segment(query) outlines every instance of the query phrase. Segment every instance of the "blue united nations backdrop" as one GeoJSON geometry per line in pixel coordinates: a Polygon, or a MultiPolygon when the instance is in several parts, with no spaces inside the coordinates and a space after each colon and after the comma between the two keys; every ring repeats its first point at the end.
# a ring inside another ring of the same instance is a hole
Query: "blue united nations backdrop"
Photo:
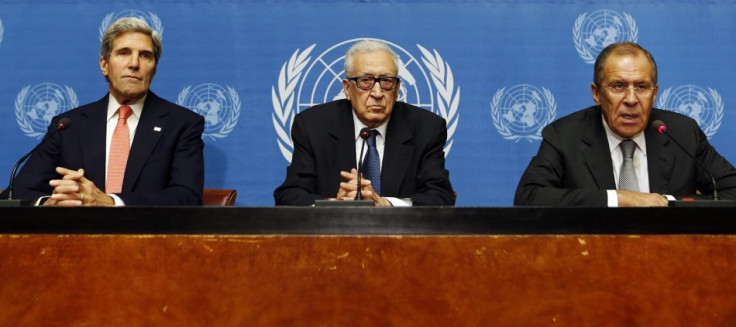
{"type": "Polygon", "coordinates": [[[163,36],[163,54],[151,89],[159,95],[205,116],[205,187],[238,189],[238,206],[272,206],[272,191],[282,182],[293,151],[290,130],[294,115],[310,106],[342,97],[340,82],[344,53],[351,43],[366,38],[384,40],[401,56],[401,99],[445,117],[449,136],[445,152],[458,206],[510,206],[521,174],[539,146],[541,129],[551,121],[593,104],[590,89],[595,58],[602,48],[615,41],[636,41],[651,51],[659,65],[659,95],[655,106],[693,116],[721,154],[736,163],[736,116],[731,109],[736,91],[736,7],[733,1],[516,1],[340,1],[336,0],[310,1],[75,1],[0,1],[0,109],[3,144],[0,156],[0,173],[8,177],[15,161],[34,146],[43,135],[51,118],[72,108],[100,99],[108,90],[99,66],[100,35],[113,20],[125,16],[141,16],[163,36]]]}

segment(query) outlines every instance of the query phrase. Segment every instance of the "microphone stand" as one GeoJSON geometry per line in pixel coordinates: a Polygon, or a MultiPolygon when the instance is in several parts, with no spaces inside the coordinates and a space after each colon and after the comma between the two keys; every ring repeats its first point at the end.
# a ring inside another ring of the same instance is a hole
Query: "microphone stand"
{"type": "Polygon", "coordinates": [[[666,135],[671,140],[685,153],[695,162],[697,166],[705,172],[710,177],[713,188],[712,197],[712,201],[705,200],[695,201],[682,201],[684,200],[676,201],[670,201],[670,206],[683,207],[702,207],[711,206],[715,207],[726,206],[736,206],[736,201],[732,200],[720,200],[718,196],[717,185],[716,181],[712,173],[693,155],[684,148],[671,134],[667,132],[667,127],[665,123],[660,120],[655,120],[652,125],[658,133],[666,135]]]}
{"type": "Polygon", "coordinates": [[[18,207],[22,204],[20,199],[14,199],[13,196],[14,184],[16,173],[21,164],[35,152],[40,146],[44,144],[55,135],[60,132],[67,129],[71,126],[71,120],[65,117],[61,118],[57,124],[57,129],[50,133],[45,136],[40,143],[35,146],[32,150],[22,157],[18,161],[15,165],[10,176],[9,185],[4,192],[7,192],[7,198],[0,200],[0,207],[18,207]]]}
{"type": "Polygon", "coordinates": [[[353,207],[358,206],[362,207],[367,206],[375,206],[374,200],[367,200],[363,199],[361,186],[362,180],[362,168],[361,170],[364,148],[367,140],[370,135],[370,129],[366,128],[361,128],[359,135],[363,140],[359,157],[357,171],[357,192],[353,200],[345,201],[341,201],[341,199],[336,199],[339,201],[331,200],[317,199],[314,204],[315,206],[322,207],[353,207]]]}

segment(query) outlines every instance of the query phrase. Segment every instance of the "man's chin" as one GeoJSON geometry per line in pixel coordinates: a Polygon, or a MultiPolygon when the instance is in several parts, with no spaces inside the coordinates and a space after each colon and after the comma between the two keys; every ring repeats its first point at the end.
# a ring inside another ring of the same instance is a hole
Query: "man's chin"
{"type": "Polygon", "coordinates": [[[380,125],[386,121],[388,117],[386,115],[380,114],[382,115],[369,115],[363,119],[363,123],[365,123],[368,127],[373,128],[380,126],[380,125]]]}
{"type": "Polygon", "coordinates": [[[613,131],[620,136],[625,138],[629,138],[634,136],[644,130],[644,128],[640,126],[627,126],[623,127],[620,127],[613,131]]]}
{"type": "Polygon", "coordinates": [[[140,90],[134,90],[136,91],[128,90],[124,90],[121,92],[117,93],[121,99],[117,99],[118,97],[117,95],[116,98],[121,104],[128,104],[137,100],[143,97],[147,92],[147,90],[141,92],[140,90]],[[123,101],[125,102],[127,103],[123,103],[123,101]]]}

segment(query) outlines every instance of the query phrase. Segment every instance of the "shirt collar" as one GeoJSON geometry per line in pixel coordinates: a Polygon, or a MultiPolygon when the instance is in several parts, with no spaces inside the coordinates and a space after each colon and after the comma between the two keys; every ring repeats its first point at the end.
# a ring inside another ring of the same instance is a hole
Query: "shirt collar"
{"type": "MultiPolygon", "coordinates": [[[[108,123],[114,117],[116,117],[117,111],[121,105],[120,105],[112,95],[109,95],[108,99],[107,118],[108,123]]],[[[132,109],[132,115],[139,119],[142,112],[143,105],[147,96],[147,92],[145,95],[132,104],[127,105],[132,109]]]]}
{"type": "MultiPolygon", "coordinates": [[[[354,134],[356,139],[356,141],[359,136],[360,130],[363,128],[367,128],[367,126],[360,121],[356,114],[354,110],[352,110],[352,113],[354,125],[354,134]]],[[[377,128],[373,128],[379,132],[381,137],[386,138],[387,125],[390,119],[390,115],[389,118],[379,126],[377,128]]]]}
{"type": "MultiPolygon", "coordinates": [[[[625,139],[612,131],[606,121],[605,116],[601,115],[601,117],[606,134],[610,152],[612,152],[618,148],[620,143],[625,139]]],[[[636,143],[638,147],[642,152],[646,157],[646,143],[644,134],[643,130],[630,138],[636,143]]]]}

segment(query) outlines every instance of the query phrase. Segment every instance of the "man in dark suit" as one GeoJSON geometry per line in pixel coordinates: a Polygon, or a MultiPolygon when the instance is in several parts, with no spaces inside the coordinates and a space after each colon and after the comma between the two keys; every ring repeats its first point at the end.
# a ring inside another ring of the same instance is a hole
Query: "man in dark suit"
{"type": "Polygon", "coordinates": [[[64,116],[72,120],[74,126],[53,137],[32,155],[17,177],[14,191],[19,198],[27,199],[40,198],[44,206],[174,205],[201,205],[204,175],[202,134],[205,120],[198,114],[160,98],[149,90],[161,52],[161,40],[159,35],[140,18],[121,18],[110,26],[103,37],[101,49],[100,66],[103,74],[109,83],[109,94],[100,100],[80,107],[53,118],[49,132],[55,129],[58,121],[64,116]],[[125,152],[117,151],[116,146],[125,147],[125,152]],[[116,136],[119,132],[126,136],[123,140],[116,136]]]}
{"type": "Polygon", "coordinates": [[[345,69],[346,77],[342,82],[346,99],[315,106],[300,113],[295,117],[292,129],[294,152],[284,183],[274,191],[276,205],[312,205],[317,199],[334,198],[341,200],[353,200],[358,192],[357,171],[358,156],[363,141],[359,136],[360,130],[365,127],[376,131],[376,150],[380,159],[380,178],[362,178],[360,188],[364,198],[373,200],[376,205],[384,206],[431,205],[454,205],[454,197],[445,163],[443,148],[447,137],[446,123],[442,118],[426,110],[397,101],[400,83],[398,77],[398,57],[386,44],[376,41],[362,41],[353,45],[348,51],[345,58],[345,69]],[[380,183],[380,194],[372,187],[380,183]]]}
{"type": "Polygon", "coordinates": [[[538,152],[522,176],[515,195],[514,205],[579,206],[666,206],[675,197],[691,197],[697,193],[710,194],[713,190],[711,179],[696,163],[666,136],[649,127],[653,121],[660,120],[667,125],[669,133],[703,164],[714,176],[722,199],[736,199],[736,169],[713,148],[695,121],[683,115],[653,108],[658,90],[656,64],[650,53],[635,43],[624,42],[610,45],[601,52],[596,61],[591,91],[596,105],[562,118],[545,127],[542,133],[543,139],[538,152]],[[625,143],[632,143],[632,154],[626,156],[625,143]]]}

